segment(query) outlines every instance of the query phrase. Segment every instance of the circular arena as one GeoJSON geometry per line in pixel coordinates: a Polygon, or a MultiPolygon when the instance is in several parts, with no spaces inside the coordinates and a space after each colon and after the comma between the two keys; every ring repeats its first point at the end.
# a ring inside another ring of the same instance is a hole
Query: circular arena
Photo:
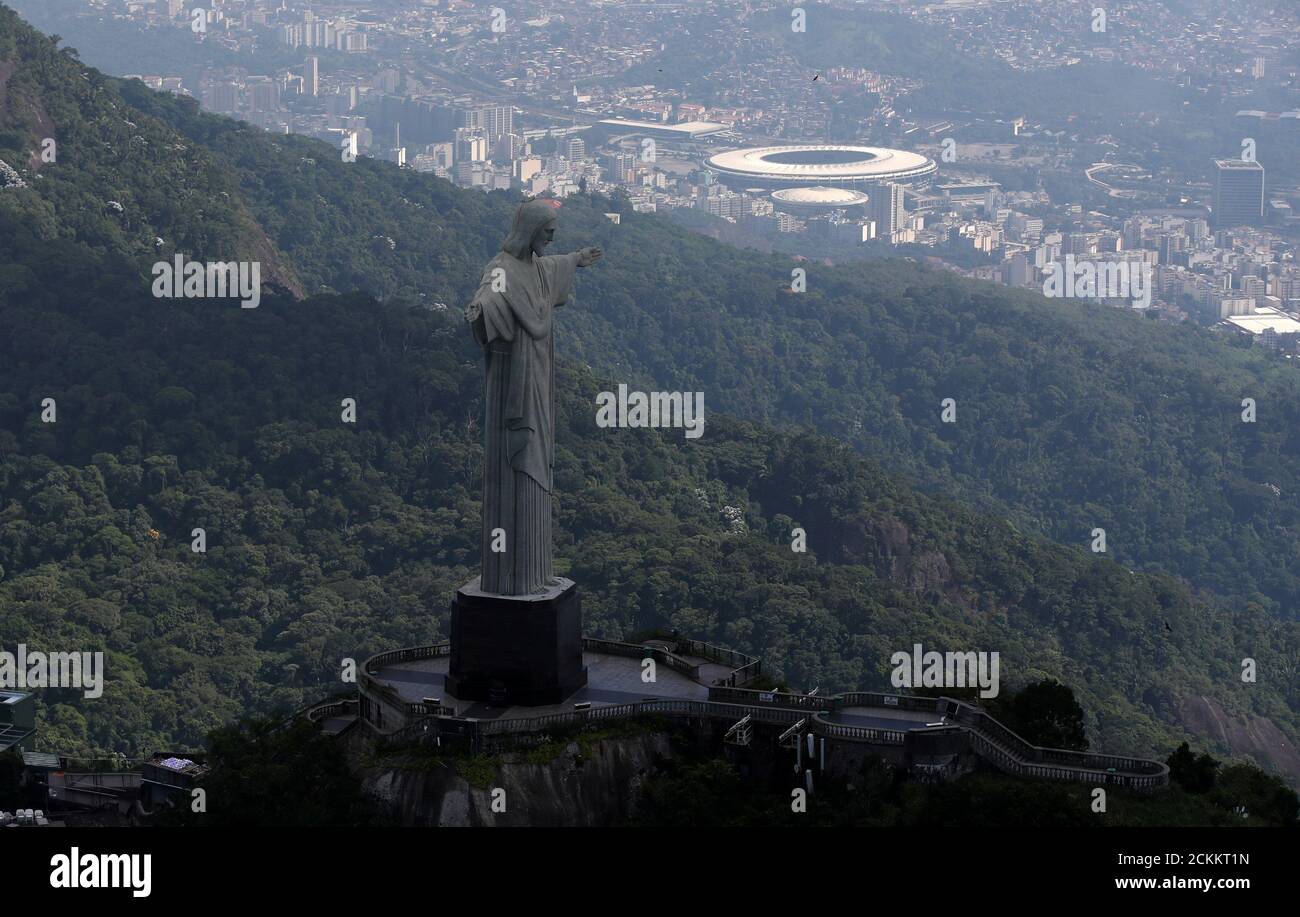
{"type": "Polygon", "coordinates": [[[863,192],[844,187],[812,186],[782,189],[772,192],[770,196],[776,209],[798,215],[815,215],[843,209],[866,206],[868,195],[863,192]]]}
{"type": "Polygon", "coordinates": [[[849,186],[886,182],[911,184],[930,176],[937,170],[934,161],[920,154],[894,149],[853,145],[824,145],[818,144],[742,148],[720,153],[708,158],[705,166],[719,175],[725,184],[748,188],[761,187],[769,190],[814,186],[849,186]]]}

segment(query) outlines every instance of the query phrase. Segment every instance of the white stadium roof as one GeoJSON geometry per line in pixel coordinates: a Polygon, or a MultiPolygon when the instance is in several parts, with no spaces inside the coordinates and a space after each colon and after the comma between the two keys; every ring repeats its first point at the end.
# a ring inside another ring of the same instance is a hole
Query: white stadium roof
{"type": "Polygon", "coordinates": [[[1255,334],[1262,334],[1266,329],[1270,329],[1279,334],[1289,334],[1300,333],[1300,322],[1289,315],[1268,307],[1258,307],[1255,313],[1247,315],[1229,316],[1225,321],[1243,331],[1255,334]]]}
{"type": "Polygon", "coordinates": [[[780,203],[801,205],[835,207],[847,207],[864,204],[868,199],[868,195],[862,192],[844,188],[814,186],[790,188],[776,191],[771,194],[772,198],[780,203]]]}
{"type": "Polygon", "coordinates": [[[726,176],[760,182],[815,185],[827,183],[856,182],[906,181],[936,172],[936,165],[931,159],[919,154],[895,149],[850,145],[790,145],[744,148],[716,154],[707,160],[708,167],[726,176]]]}
{"type": "Polygon", "coordinates": [[[728,129],[730,125],[719,122],[693,121],[681,122],[652,122],[622,119],[603,119],[598,122],[598,126],[611,130],[632,133],[649,131],[674,134],[689,137],[703,136],[728,129]]]}

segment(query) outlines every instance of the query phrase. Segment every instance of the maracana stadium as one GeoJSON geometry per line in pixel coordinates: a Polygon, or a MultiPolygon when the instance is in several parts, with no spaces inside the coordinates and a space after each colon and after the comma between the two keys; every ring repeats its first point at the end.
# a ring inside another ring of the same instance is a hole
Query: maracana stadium
{"type": "Polygon", "coordinates": [[[851,145],[786,145],[743,148],[715,154],[706,160],[706,167],[716,173],[722,182],[734,188],[771,190],[813,186],[852,186],[885,183],[916,184],[936,173],[936,164],[926,156],[896,149],[851,145]]]}

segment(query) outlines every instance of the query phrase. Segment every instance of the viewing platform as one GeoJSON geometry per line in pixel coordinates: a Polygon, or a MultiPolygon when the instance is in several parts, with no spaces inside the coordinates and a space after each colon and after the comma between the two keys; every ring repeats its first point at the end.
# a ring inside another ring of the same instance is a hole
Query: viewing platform
{"type": "Polygon", "coordinates": [[[382,744],[465,742],[483,750],[562,727],[643,716],[715,720],[744,736],[747,744],[754,724],[777,729],[786,748],[817,740],[835,755],[877,753],[904,767],[943,770],[972,755],[998,770],[1014,775],[1155,790],[1168,785],[1168,767],[1160,761],[1033,746],[976,706],[956,699],[859,692],[825,696],[745,688],[762,673],[759,659],[689,639],[651,640],[641,644],[583,638],[583,663],[588,669],[588,683],[558,705],[527,706],[456,700],[444,691],[450,656],[449,642],[379,653],[365,662],[358,681],[358,700],[328,702],[311,709],[307,715],[338,735],[357,725],[382,744]],[[654,659],[654,681],[643,680],[646,659],[654,659]]]}

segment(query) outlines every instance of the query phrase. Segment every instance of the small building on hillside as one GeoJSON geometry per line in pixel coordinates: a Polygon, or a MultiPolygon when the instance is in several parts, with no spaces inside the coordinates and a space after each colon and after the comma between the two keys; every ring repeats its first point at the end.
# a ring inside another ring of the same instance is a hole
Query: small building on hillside
{"type": "Polygon", "coordinates": [[[156,753],[142,765],[140,776],[140,802],[147,810],[163,804],[182,804],[188,802],[192,790],[209,771],[208,766],[189,758],[167,753],[156,753]]]}
{"type": "Polygon", "coordinates": [[[22,750],[31,750],[35,731],[35,696],[29,693],[6,691],[0,691],[0,753],[15,748],[22,750]]]}

